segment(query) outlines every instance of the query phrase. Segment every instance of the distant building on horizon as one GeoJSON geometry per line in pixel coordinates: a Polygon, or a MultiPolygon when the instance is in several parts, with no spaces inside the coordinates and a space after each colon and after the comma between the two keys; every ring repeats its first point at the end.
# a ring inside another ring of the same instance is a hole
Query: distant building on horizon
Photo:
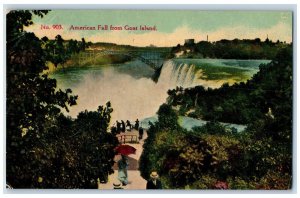
{"type": "Polygon", "coordinates": [[[195,44],[195,39],[185,39],[185,43],[183,44],[187,45],[191,45],[195,44]]]}
{"type": "Polygon", "coordinates": [[[151,44],[147,47],[157,47],[155,45],[151,44]]]}

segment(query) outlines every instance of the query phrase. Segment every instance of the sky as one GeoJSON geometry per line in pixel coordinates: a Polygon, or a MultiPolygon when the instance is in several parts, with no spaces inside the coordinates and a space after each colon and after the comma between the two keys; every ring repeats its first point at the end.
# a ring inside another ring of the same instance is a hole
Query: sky
{"type": "Polygon", "coordinates": [[[162,10],[51,10],[45,17],[41,18],[35,16],[33,19],[34,24],[25,30],[34,32],[39,38],[46,36],[51,39],[60,34],[65,39],[75,39],[80,40],[83,36],[86,41],[99,42],[106,42],[139,46],[149,46],[150,44],[158,46],[173,46],[184,43],[184,39],[192,38],[197,42],[203,40],[207,40],[207,34],[209,41],[216,41],[222,39],[249,39],[260,38],[262,41],[268,38],[274,41],[280,40],[281,41],[292,42],[292,13],[284,11],[224,11],[162,10]],[[69,28],[72,26],[83,27],[87,26],[96,28],[96,30],[73,30],[69,28]],[[140,25],[152,27],[156,26],[156,31],[145,31],[139,30],[140,25]],[[98,25],[108,25],[109,30],[98,30],[98,25]],[[126,25],[139,28],[134,31],[124,29],[126,25]],[[122,27],[122,30],[110,30],[111,25],[115,27],[122,27]],[[53,29],[52,25],[61,25],[63,29],[53,29]],[[41,25],[48,26],[52,29],[41,29],[41,25]]]}

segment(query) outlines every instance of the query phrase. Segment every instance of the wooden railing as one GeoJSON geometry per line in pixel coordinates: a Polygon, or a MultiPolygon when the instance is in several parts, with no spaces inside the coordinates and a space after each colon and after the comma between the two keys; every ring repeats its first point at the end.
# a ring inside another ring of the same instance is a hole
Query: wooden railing
{"type": "Polygon", "coordinates": [[[138,136],[136,135],[119,135],[121,136],[117,136],[120,143],[124,143],[122,144],[129,143],[139,143],[138,138],[138,136]]]}

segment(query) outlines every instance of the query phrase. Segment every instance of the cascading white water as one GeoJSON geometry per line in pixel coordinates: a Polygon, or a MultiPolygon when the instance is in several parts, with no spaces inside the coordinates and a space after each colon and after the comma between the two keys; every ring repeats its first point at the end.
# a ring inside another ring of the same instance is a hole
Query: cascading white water
{"type": "Polygon", "coordinates": [[[72,87],[73,93],[78,94],[79,97],[76,106],[71,107],[69,115],[75,118],[80,111],[89,110],[96,110],[99,105],[103,105],[109,100],[114,110],[112,114],[112,121],[119,120],[131,120],[147,118],[155,115],[160,105],[166,101],[168,89],[175,89],[177,85],[185,88],[207,83],[207,81],[199,79],[202,75],[202,70],[197,71],[194,65],[181,64],[177,64],[172,61],[166,61],[163,66],[157,83],[153,82],[150,78],[141,78],[137,79],[127,74],[120,73],[115,70],[114,67],[105,67],[101,73],[97,75],[90,73],[86,74],[77,86],[72,87]]]}
{"type": "Polygon", "coordinates": [[[177,86],[185,88],[200,85],[204,82],[201,78],[202,74],[202,70],[197,70],[195,66],[196,65],[181,64],[177,64],[172,61],[168,61],[164,63],[159,80],[158,79],[158,84],[163,83],[167,83],[168,85],[168,89],[171,89],[176,87],[177,86]]]}

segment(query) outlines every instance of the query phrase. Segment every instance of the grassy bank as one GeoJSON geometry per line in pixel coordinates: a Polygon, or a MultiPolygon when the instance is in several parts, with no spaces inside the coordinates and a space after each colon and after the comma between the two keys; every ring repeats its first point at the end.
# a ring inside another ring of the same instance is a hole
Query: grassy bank
{"type": "Polygon", "coordinates": [[[64,65],[64,67],[77,66],[99,65],[112,64],[117,64],[124,63],[131,60],[132,58],[126,55],[119,54],[99,55],[95,57],[89,57],[83,58],[83,53],[78,54],[74,55],[73,55],[70,60],[67,61],[64,65]]]}

